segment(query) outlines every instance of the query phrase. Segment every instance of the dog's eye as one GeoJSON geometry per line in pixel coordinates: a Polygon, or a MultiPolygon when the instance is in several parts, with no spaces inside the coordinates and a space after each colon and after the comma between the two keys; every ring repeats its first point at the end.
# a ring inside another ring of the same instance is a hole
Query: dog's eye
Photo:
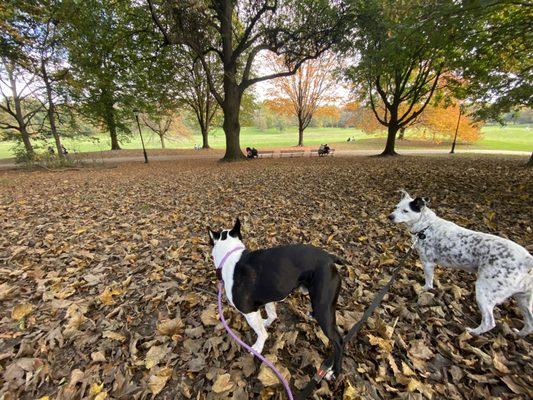
{"type": "Polygon", "coordinates": [[[407,213],[410,211],[406,210],[403,210],[403,213],[407,213]]]}

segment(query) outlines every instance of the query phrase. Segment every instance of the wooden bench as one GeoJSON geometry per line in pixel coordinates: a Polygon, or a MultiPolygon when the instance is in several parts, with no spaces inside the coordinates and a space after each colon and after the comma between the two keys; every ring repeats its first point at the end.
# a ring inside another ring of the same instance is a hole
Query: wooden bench
{"type": "Polygon", "coordinates": [[[258,152],[258,158],[273,158],[274,156],[274,151],[260,151],[262,152],[258,152]]]}
{"type": "MultiPolygon", "coordinates": [[[[335,149],[331,148],[330,149],[328,154],[319,155],[322,156],[329,156],[329,155],[333,156],[335,152],[335,149]]],[[[319,150],[311,150],[310,155],[311,157],[315,156],[319,156],[318,151],[319,150]]]]}
{"type": "Polygon", "coordinates": [[[305,155],[305,150],[281,150],[280,153],[280,157],[303,157],[304,153],[305,155]]]}

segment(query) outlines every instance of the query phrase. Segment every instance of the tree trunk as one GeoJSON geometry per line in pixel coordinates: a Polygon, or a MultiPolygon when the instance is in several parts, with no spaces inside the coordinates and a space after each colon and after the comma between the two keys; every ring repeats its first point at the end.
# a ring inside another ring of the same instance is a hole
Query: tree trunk
{"type": "Polygon", "coordinates": [[[395,142],[397,133],[399,129],[399,127],[395,124],[391,123],[388,127],[388,134],[386,144],[386,146],[384,150],[381,154],[383,156],[393,156],[398,154],[395,151],[395,142]]]}
{"type": "Polygon", "coordinates": [[[34,151],[33,147],[30,140],[29,134],[24,123],[19,123],[22,140],[27,154],[30,159],[33,159],[35,154],[34,151]]]}
{"type": "Polygon", "coordinates": [[[111,138],[111,150],[121,150],[119,143],[117,134],[115,117],[114,106],[114,102],[112,93],[105,88],[102,93],[101,100],[104,104],[105,109],[104,112],[104,119],[111,138]]]}
{"type": "Polygon", "coordinates": [[[209,149],[208,136],[208,129],[207,127],[202,125],[201,127],[202,141],[203,142],[202,147],[204,149],[209,149]]]}
{"type": "Polygon", "coordinates": [[[164,135],[160,135],[160,140],[162,149],[165,149],[164,135]]]}
{"type": "Polygon", "coordinates": [[[531,156],[527,164],[527,166],[532,167],[533,167],[533,151],[531,155],[531,156]]]}
{"type": "Polygon", "coordinates": [[[220,25],[220,31],[222,38],[222,50],[224,70],[223,80],[224,98],[221,105],[224,113],[223,127],[226,139],[226,151],[222,161],[238,161],[246,158],[242,152],[240,145],[240,127],[239,116],[243,90],[237,82],[237,64],[235,59],[233,59],[234,17],[233,11],[236,6],[236,1],[226,1],[216,2],[221,4],[218,12],[222,14],[220,25]]]}
{"type": "Polygon", "coordinates": [[[304,130],[303,125],[301,121],[299,121],[298,128],[298,142],[297,146],[299,147],[303,147],[303,138],[304,130]]]}
{"type": "Polygon", "coordinates": [[[111,150],[121,150],[121,148],[119,144],[118,139],[115,122],[113,117],[108,124],[108,128],[110,133],[111,141],[111,150]]]}
{"type": "Polygon", "coordinates": [[[27,155],[31,159],[33,159],[35,154],[32,144],[31,144],[29,132],[27,130],[27,126],[24,120],[22,109],[21,100],[17,91],[16,79],[15,79],[13,70],[6,65],[6,70],[7,70],[11,88],[13,96],[13,100],[15,107],[16,120],[19,126],[19,130],[27,155]]]}
{"type": "Polygon", "coordinates": [[[55,120],[55,107],[52,96],[52,90],[49,79],[47,74],[46,67],[44,60],[41,60],[41,69],[46,89],[48,104],[48,116],[50,125],[50,129],[54,138],[56,146],[57,152],[59,158],[64,158],[60,137],[57,130],[55,120]]]}
{"type": "Polygon", "coordinates": [[[239,117],[241,98],[242,93],[241,93],[239,88],[235,85],[230,85],[233,87],[225,87],[225,96],[223,109],[224,115],[223,127],[226,139],[226,152],[222,160],[227,161],[235,161],[242,160],[246,158],[242,152],[240,146],[240,126],[239,117]]]}
{"type": "Polygon", "coordinates": [[[450,154],[454,154],[455,152],[456,144],[457,140],[458,132],[460,121],[462,110],[461,108],[459,111],[459,113],[457,123],[455,131],[454,137],[450,154]]]}

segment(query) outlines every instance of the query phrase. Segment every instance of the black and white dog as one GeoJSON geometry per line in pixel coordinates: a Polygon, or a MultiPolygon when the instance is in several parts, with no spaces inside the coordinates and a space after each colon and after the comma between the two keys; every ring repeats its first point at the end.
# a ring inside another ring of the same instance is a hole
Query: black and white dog
{"type": "Polygon", "coordinates": [[[493,312],[494,307],[503,302],[511,296],[515,298],[524,316],[524,328],[518,333],[523,337],[533,332],[533,257],[526,249],[514,242],[497,236],[470,230],[438,217],[427,205],[427,200],[420,197],[413,199],[406,191],[402,190],[403,195],[395,210],[388,216],[393,222],[406,224],[413,236],[413,240],[417,240],[415,247],[419,254],[425,273],[425,290],[433,289],[433,272],[436,264],[447,267],[459,268],[477,274],[476,287],[476,298],[482,317],[481,324],[476,328],[466,328],[471,334],[481,334],[495,327],[493,312]]]}
{"type": "Polygon", "coordinates": [[[336,306],[341,284],[341,278],[334,264],[344,264],[342,260],[318,248],[308,245],[290,245],[252,251],[245,250],[240,230],[241,226],[238,218],[232,230],[213,231],[208,228],[213,257],[218,277],[222,277],[228,301],[241,312],[257,335],[257,340],[253,346],[254,350],[261,353],[268,335],[266,329],[277,317],[275,303],[284,299],[296,288],[301,287],[303,292],[307,291],[310,297],[314,317],[332,345],[334,354],[333,375],[340,377],[342,362],[342,340],[336,324],[336,306]],[[264,305],[268,318],[263,320],[259,309],[264,305]]]}

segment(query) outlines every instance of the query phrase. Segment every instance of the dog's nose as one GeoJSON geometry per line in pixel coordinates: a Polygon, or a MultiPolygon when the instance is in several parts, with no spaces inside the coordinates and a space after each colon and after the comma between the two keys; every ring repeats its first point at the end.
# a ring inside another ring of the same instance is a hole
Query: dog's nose
{"type": "Polygon", "coordinates": [[[388,216],[389,220],[394,221],[394,217],[395,218],[393,214],[391,214],[388,216]]]}

